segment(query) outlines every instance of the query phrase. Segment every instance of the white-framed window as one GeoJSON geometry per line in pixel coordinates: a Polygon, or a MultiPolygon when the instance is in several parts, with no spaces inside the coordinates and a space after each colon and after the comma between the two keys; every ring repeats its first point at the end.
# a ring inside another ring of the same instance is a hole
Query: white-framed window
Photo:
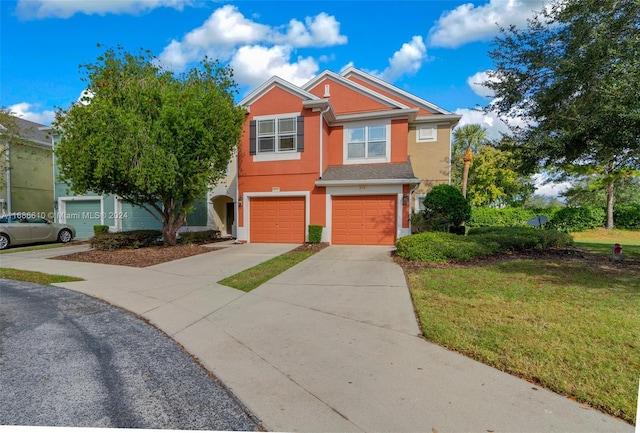
{"type": "Polygon", "coordinates": [[[416,131],[416,142],[433,142],[437,141],[437,125],[433,124],[429,124],[425,125],[421,125],[417,126],[416,131]]]}
{"type": "Polygon", "coordinates": [[[374,123],[361,123],[344,126],[344,163],[355,163],[389,161],[390,157],[390,122],[378,122],[374,123]]]}
{"type": "Polygon", "coordinates": [[[297,116],[292,117],[256,120],[256,141],[258,154],[265,153],[296,152],[297,116]]]}
{"type": "Polygon", "coordinates": [[[424,201],[426,194],[422,193],[424,194],[415,194],[414,197],[415,202],[414,205],[414,212],[417,213],[423,212],[425,210],[424,201]]]}

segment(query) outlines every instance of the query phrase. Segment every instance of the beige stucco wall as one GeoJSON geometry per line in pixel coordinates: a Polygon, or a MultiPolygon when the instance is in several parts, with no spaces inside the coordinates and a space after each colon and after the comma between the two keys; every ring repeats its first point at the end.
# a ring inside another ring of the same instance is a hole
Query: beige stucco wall
{"type": "Polygon", "coordinates": [[[449,123],[438,123],[436,141],[418,142],[416,136],[416,125],[409,125],[409,134],[408,151],[413,170],[416,177],[423,180],[416,190],[414,194],[422,194],[426,193],[435,185],[449,182],[450,158],[451,127],[449,123]]]}
{"type": "MultiPolygon", "coordinates": [[[[37,146],[27,145],[23,146],[12,146],[10,153],[10,167],[11,212],[27,212],[36,213],[40,216],[48,216],[53,213],[54,186],[53,181],[53,165],[51,149],[37,146]]],[[[2,196],[6,199],[7,190],[6,179],[6,171],[0,169],[2,176],[2,196]]]]}

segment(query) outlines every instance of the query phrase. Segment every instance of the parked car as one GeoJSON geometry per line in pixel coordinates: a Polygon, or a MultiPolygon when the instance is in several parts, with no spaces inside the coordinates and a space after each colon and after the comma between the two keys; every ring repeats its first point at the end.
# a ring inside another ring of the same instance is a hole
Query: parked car
{"type": "Polygon", "coordinates": [[[0,216],[0,251],[10,246],[29,244],[35,243],[58,242],[66,243],[72,240],[76,234],[75,228],[72,225],[55,223],[43,218],[35,217],[25,214],[11,214],[0,216]]]}

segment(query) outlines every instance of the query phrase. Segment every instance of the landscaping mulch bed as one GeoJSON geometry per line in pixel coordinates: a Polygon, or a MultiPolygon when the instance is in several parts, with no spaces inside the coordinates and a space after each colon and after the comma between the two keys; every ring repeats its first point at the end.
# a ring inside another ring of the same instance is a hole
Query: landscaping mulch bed
{"type": "MultiPolygon", "coordinates": [[[[209,252],[222,248],[232,248],[232,246],[226,247],[216,247],[193,244],[188,245],[166,246],[157,246],[134,249],[122,249],[107,251],[94,249],[84,252],[80,252],[56,257],[53,259],[114,265],[137,267],[147,267],[192,256],[209,252]]],[[[311,244],[307,243],[298,247],[294,250],[309,251],[317,252],[326,247],[328,244],[311,244]]]]}

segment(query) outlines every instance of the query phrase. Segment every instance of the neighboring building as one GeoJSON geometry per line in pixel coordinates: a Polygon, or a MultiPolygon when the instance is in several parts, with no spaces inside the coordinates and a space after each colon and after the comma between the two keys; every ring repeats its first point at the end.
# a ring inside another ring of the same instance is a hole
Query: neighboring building
{"type": "Polygon", "coordinates": [[[43,125],[10,115],[13,125],[0,125],[3,131],[0,146],[3,150],[0,154],[4,159],[0,165],[0,214],[5,213],[17,212],[31,214],[38,217],[52,219],[54,208],[52,149],[50,139],[43,125]],[[17,141],[9,142],[9,137],[13,134],[17,134],[17,141]]]}
{"type": "MultiPolygon", "coordinates": [[[[89,193],[83,194],[75,194],[67,183],[59,179],[59,170],[55,161],[55,151],[54,154],[54,171],[55,221],[73,225],[76,230],[76,239],[87,239],[94,236],[94,225],[107,225],[112,232],[136,230],[141,229],[161,229],[161,222],[144,209],[125,201],[115,195],[102,195],[89,193]]],[[[213,210],[211,204],[207,204],[207,200],[201,199],[194,202],[194,211],[188,215],[186,224],[179,231],[193,231],[204,230],[217,227],[209,222],[214,218],[210,215],[213,210]]],[[[59,136],[53,136],[53,149],[59,140],[59,136]]]]}
{"type": "Polygon", "coordinates": [[[322,241],[334,244],[360,244],[393,245],[398,238],[410,234],[410,212],[415,209],[419,197],[437,183],[449,183],[451,130],[457,123],[460,117],[354,68],[349,68],[340,74],[325,71],[300,88],[277,77],[272,78],[239,102],[248,112],[244,133],[238,151],[238,203],[237,236],[239,241],[303,243],[307,240],[309,224],[323,226],[322,241]]]}

